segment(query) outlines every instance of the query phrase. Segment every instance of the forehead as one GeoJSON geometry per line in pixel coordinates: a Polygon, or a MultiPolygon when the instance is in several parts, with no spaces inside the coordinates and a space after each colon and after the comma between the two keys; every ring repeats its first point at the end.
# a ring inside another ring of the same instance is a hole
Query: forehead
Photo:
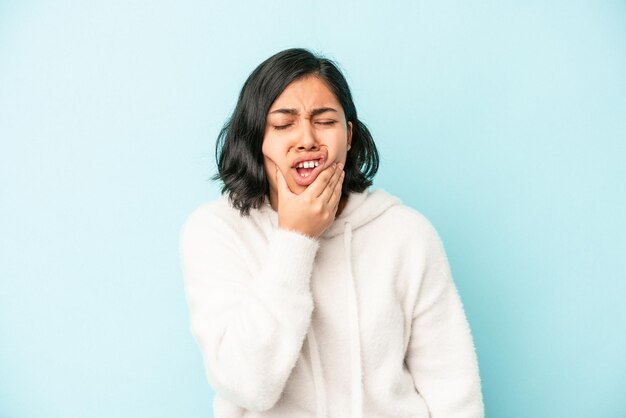
{"type": "Polygon", "coordinates": [[[316,76],[308,76],[292,82],[287,86],[270,107],[269,112],[281,108],[309,109],[324,106],[337,108],[338,112],[342,110],[339,102],[325,82],[316,76]]]}

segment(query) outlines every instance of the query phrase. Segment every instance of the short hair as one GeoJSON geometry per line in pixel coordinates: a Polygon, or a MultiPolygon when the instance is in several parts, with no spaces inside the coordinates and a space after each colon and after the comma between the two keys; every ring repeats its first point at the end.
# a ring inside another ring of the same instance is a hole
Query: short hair
{"type": "Polygon", "coordinates": [[[371,185],[379,165],[379,155],[371,134],[365,124],[358,119],[356,110],[347,81],[333,61],[302,48],[293,48],[279,52],[265,60],[249,75],[242,88],[234,111],[222,128],[218,136],[215,153],[218,171],[211,179],[223,181],[222,194],[228,193],[232,206],[240,211],[241,216],[248,216],[251,208],[260,208],[269,194],[269,183],[264,169],[262,147],[265,131],[267,114],[272,104],[291,82],[312,75],[324,81],[342,106],[347,122],[352,122],[352,139],[344,167],[345,175],[342,187],[342,196],[352,192],[362,192],[371,185]]]}

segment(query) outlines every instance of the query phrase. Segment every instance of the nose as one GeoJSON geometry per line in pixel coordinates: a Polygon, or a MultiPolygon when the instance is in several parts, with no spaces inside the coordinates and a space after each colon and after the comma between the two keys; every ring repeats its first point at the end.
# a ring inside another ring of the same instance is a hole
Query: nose
{"type": "Polygon", "coordinates": [[[319,146],[315,131],[314,130],[310,123],[301,123],[302,128],[297,142],[297,150],[314,150],[319,148],[319,146]]]}

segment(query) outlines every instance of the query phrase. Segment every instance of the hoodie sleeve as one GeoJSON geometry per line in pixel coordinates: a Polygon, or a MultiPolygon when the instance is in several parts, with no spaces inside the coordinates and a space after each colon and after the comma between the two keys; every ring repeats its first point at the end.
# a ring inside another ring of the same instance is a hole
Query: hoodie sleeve
{"type": "Polygon", "coordinates": [[[406,362],[414,381],[415,387],[424,399],[429,409],[432,418],[484,418],[484,410],[477,359],[469,326],[460,298],[452,279],[448,262],[441,241],[433,227],[428,223],[428,240],[425,267],[416,302],[414,306],[409,346],[407,351],[406,362]]]}
{"type": "Polygon", "coordinates": [[[238,236],[233,226],[208,211],[197,211],[188,218],[180,233],[180,254],[191,323],[191,330],[198,343],[202,353],[208,381],[223,398],[251,411],[269,410],[278,400],[298,357],[310,323],[313,306],[310,283],[314,259],[319,245],[317,240],[295,232],[279,229],[274,231],[266,248],[258,248],[266,254],[258,271],[250,271],[241,255],[238,236]]]}

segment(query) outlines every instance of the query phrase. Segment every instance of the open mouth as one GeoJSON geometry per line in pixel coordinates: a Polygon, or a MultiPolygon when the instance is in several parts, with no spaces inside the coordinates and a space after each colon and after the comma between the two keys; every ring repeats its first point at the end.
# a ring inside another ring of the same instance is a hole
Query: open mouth
{"type": "Polygon", "coordinates": [[[309,176],[315,169],[317,167],[320,165],[320,160],[322,159],[316,159],[318,160],[313,160],[301,162],[295,167],[297,172],[301,177],[305,178],[309,176]]]}
{"type": "Polygon", "coordinates": [[[294,179],[298,184],[303,186],[307,186],[312,183],[324,167],[324,158],[318,158],[305,161],[302,161],[295,165],[292,171],[294,179]]]}

